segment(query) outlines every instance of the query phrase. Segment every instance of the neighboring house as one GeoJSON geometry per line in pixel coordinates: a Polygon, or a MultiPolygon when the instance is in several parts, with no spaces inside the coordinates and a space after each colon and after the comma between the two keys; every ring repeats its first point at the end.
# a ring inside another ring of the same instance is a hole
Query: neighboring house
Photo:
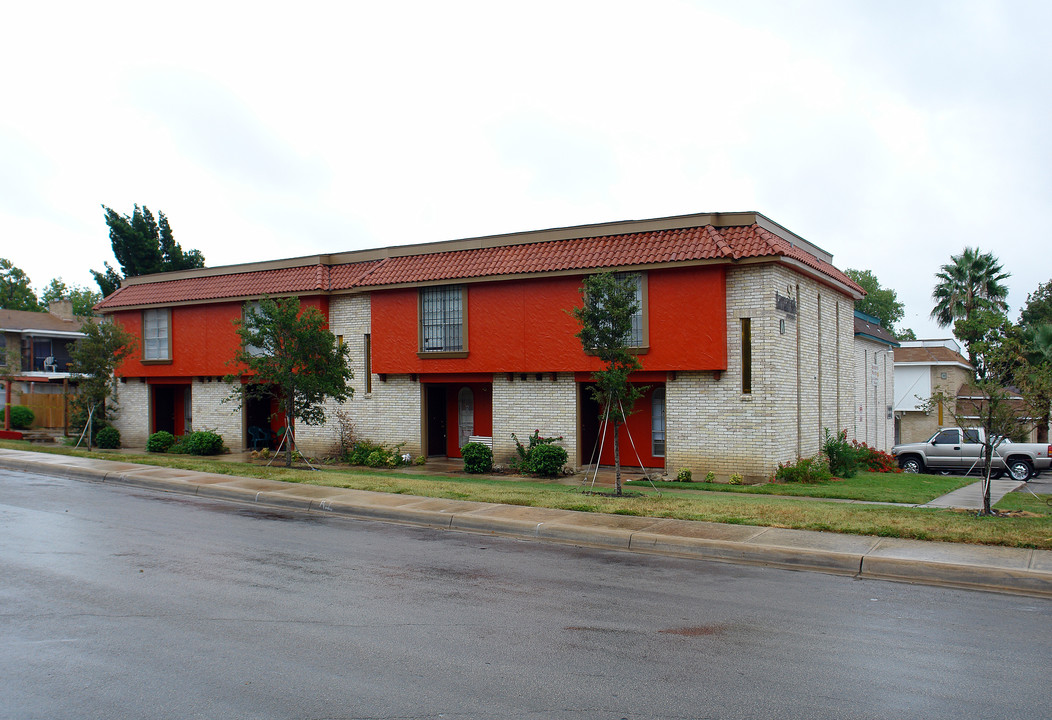
{"type": "Polygon", "coordinates": [[[62,403],[56,398],[41,397],[62,395],[68,386],[69,372],[69,352],[71,344],[84,335],[81,331],[84,320],[73,316],[71,301],[61,300],[50,304],[48,312],[19,311],[0,309],[0,374],[12,380],[11,403],[30,406],[38,415],[36,425],[59,427],[63,426],[62,403]],[[47,411],[50,407],[58,408],[54,414],[47,411]]]}
{"type": "Polygon", "coordinates": [[[933,340],[903,341],[894,351],[896,443],[924,442],[943,426],[955,424],[950,409],[941,404],[928,409],[925,404],[937,391],[956,398],[963,387],[967,387],[974,377],[974,369],[962,354],[960,345],[954,339],[937,339],[933,340]]]}
{"type": "MultiPolygon", "coordinates": [[[[491,441],[497,463],[507,462],[516,452],[512,434],[560,436],[573,466],[589,465],[599,444],[598,410],[589,391],[591,375],[602,364],[582,350],[570,310],[581,303],[580,287],[586,274],[612,269],[636,278],[641,305],[632,340],[643,369],[632,378],[647,389],[627,421],[622,461],[672,472],[688,467],[698,474],[770,476],[780,463],[816,453],[824,428],[851,430],[855,420],[854,302],[863,291],[832,264],[832,256],[758,213],[707,214],[601,224],[133,277],[96,307],[141,339],[139,352],[118,370],[119,428],[125,444],[142,446],[155,430],[216,429],[233,451],[249,447],[249,428],[281,427],[268,402],[222,403],[232,389],[222,381],[239,341],[233,326],[247,303],[263,296],[296,296],[328,317],[330,328],[350,350],[356,395],[343,406],[360,437],[388,444],[403,443],[407,453],[456,457],[469,436],[491,441]]],[[[335,445],[337,429],[332,420],[323,427],[298,426],[297,439],[306,452],[326,452],[335,445]]],[[[612,463],[611,441],[606,440],[601,462],[612,463]]]]}
{"type": "Polygon", "coordinates": [[[855,436],[857,440],[879,450],[888,451],[895,442],[894,403],[895,374],[894,349],[900,345],[890,332],[881,326],[878,319],[856,310],[854,314],[854,324],[856,371],[856,399],[855,436]]]}

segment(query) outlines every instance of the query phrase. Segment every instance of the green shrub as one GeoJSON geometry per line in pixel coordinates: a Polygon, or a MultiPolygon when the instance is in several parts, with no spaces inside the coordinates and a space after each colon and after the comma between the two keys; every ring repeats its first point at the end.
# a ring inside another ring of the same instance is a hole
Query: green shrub
{"type": "Polygon", "coordinates": [[[106,427],[99,431],[96,438],[96,443],[99,448],[106,449],[115,449],[120,447],[120,433],[114,426],[106,427]]]}
{"type": "Polygon", "coordinates": [[[568,458],[567,450],[559,446],[550,444],[539,444],[533,450],[531,460],[534,472],[544,477],[555,477],[561,474],[568,458]]]}
{"type": "Polygon", "coordinates": [[[561,448],[562,461],[557,469],[551,472],[551,465],[555,463],[558,457],[558,453],[554,454],[547,450],[540,450],[546,447],[555,447],[554,443],[563,439],[562,437],[541,437],[538,429],[528,439],[528,445],[524,446],[513,432],[512,436],[516,444],[516,457],[511,460],[510,465],[512,469],[522,473],[537,473],[549,477],[553,477],[561,472],[562,467],[566,462],[567,455],[565,450],[561,448]],[[539,460],[543,456],[545,460],[544,471],[539,466],[539,460]]]}
{"type": "Polygon", "coordinates": [[[896,458],[888,453],[876,449],[869,446],[864,442],[852,441],[852,445],[857,454],[859,465],[868,471],[882,473],[901,473],[902,469],[898,466],[896,458]]]}
{"type": "Polygon", "coordinates": [[[734,485],[743,485],[743,476],[738,473],[731,473],[729,480],[729,484],[734,485]]]}
{"type": "Polygon", "coordinates": [[[825,427],[822,451],[828,460],[830,471],[834,477],[851,478],[857,473],[860,459],[860,452],[852,446],[846,439],[847,431],[843,430],[836,434],[830,433],[829,429],[825,427]]]}
{"type": "Polygon", "coordinates": [[[175,437],[170,433],[166,431],[158,431],[149,436],[146,447],[148,453],[166,453],[175,443],[175,437]]]}
{"type": "Polygon", "coordinates": [[[692,473],[690,469],[686,468],[679,470],[676,476],[676,481],[689,483],[692,482],[692,473]]]}
{"type": "Polygon", "coordinates": [[[706,483],[714,483],[716,480],[716,476],[713,471],[709,471],[706,473],[705,480],[706,483]]]}
{"type": "Polygon", "coordinates": [[[492,462],[493,458],[492,451],[488,446],[481,443],[471,442],[462,447],[461,451],[464,462],[464,470],[468,473],[489,473],[492,469],[492,462]]]}
{"type": "Polygon", "coordinates": [[[25,429],[29,429],[35,417],[34,412],[28,407],[21,405],[15,405],[10,407],[10,424],[12,428],[20,430],[25,429]]]}
{"type": "Polygon", "coordinates": [[[216,433],[211,431],[195,431],[185,436],[179,444],[183,453],[195,455],[212,455],[221,454],[224,449],[222,438],[216,433]]]}
{"type": "Polygon", "coordinates": [[[404,463],[400,452],[405,443],[400,443],[391,448],[364,440],[356,441],[350,451],[342,460],[348,464],[372,467],[395,467],[404,463]]]}
{"type": "Polygon", "coordinates": [[[815,483],[827,481],[832,477],[826,460],[821,454],[810,458],[802,458],[796,463],[780,463],[776,475],[777,480],[784,482],[815,483]]]}

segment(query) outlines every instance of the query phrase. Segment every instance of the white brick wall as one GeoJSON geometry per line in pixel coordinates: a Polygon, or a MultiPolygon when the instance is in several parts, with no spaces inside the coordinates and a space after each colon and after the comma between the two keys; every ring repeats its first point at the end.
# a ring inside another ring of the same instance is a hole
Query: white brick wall
{"type": "Polygon", "coordinates": [[[879,450],[888,451],[894,443],[894,420],[888,417],[887,407],[894,404],[894,390],[893,355],[887,345],[862,338],[855,338],[855,405],[853,411],[854,438],[879,450]]]}
{"type": "Polygon", "coordinates": [[[207,430],[217,432],[223,439],[226,446],[233,452],[241,452],[244,448],[244,425],[242,412],[235,401],[226,401],[234,387],[220,380],[204,381],[195,378],[191,385],[191,401],[192,429],[196,431],[207,430]]]}
{"type": "Polygon", "coordinates": [[[772,476],[778,463],[817,453],[824,427],[832,431],[849,427],[854,396],[853,375],[853,300],[780,265],[746,265],[727,270],[728,368],[717,381],[713,372],[678,372],[667,384],[667,472],[674,475],[682,467],[701,477],[710,471],[723,478],[735,472],[756,480],[772,476]],[[751,318],[752,346],[752,393],[742,393],[742,350],[741,318],[751,318]],[[794,320],[775,308],[775,292],[797,299],[797,315],[794,320]],[[781,320],[785,321],[785,334],[781,334],[781,320]]]}
{"type": "Polygon", "coordinates": [[[149,432],[149,387],[142,379],[131,378],[124,382],[117,382],[115,394],[111,406],[115,411],[114,425],[120,431],[122,447],[145,447],[149,432]]]}
{"type": "Polygon", "coordinates": [[[327,453],[335,447],[338,437],[338,424],[335,419],[335,412],[340,409],[349,416],[359,438],[392,446],[404,442],[403,452],[416,456],[423,453],[421,424],[422,410],[421,384],[405,375],[389,375],[382,382],[377,374],[372,374],[371,392],[366,393],[365,370],[365,334],[371,334],[371,306],[368,294],[334,296],[330,303],[330,329],[336,336],[342,336],[344,344],[349,348],[350,363],[354,378],[350,383],[354,390],[353,396],[342,405],[332,402],[326,404],[327,423],[319,427],[299,426],[296,435],[301,448],[306,452],[317,454],[327,453]]]}
{"type": "Polygon", "coordinates": [[[510,434],[514,433],[524,445],[528,438],[537,429],[543,437],[564,437],[558,444],[567,451],[569,466],[575,466],[577,456],[577,386],[571,373],[560,373],[553,382],[550,374],[544,373],[538,381],[535,374],[527,374],[524,381],[518,373],[509,381],[506,373],[498,373],[493,377],[493,451],[495,464],[507,464],[515,455],[515,443],[510,434]]]}

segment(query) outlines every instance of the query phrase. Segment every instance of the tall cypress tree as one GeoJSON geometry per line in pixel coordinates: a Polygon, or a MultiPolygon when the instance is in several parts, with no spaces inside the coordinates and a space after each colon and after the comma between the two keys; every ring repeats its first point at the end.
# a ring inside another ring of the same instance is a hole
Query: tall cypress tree
{"type": "Polygon", "coordinates": [[[108,262],[104,263],[105,271],[91,271],[104,297],[116,292],[124,278],[163,272],[204,267],[204,256],[197,250],[183,251],[175,239],[165,214],[159,212],[157,221],[146,206],[135,205],[132,216],[122,215],[103,205],[112,249],[123,274],[119,274],[108,262]]]}

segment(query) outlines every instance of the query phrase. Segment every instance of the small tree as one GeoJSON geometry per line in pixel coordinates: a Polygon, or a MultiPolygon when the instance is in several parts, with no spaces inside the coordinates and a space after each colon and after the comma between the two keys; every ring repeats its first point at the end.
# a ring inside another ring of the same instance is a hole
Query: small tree
{"type": "Polygon", "coordinates": [[[635,355],[628,351],[632,327],[632,318],[639,309],[636,293],[637,279],[631,276],[619,276],[608,272],[587,277],[581,289],[582,306],[573,309],[572,314],[581,326],[577,334],[586,353],[594,354],[606,365],[605,369],[592,373],[596,384],[592,389],[593,396],[602,410],[604,418],[613,423],[616,495],[622,495],[619,428],[643,392],[628,381],[629,374],[642,368],[635,355]]]}
{"type": "Polygon", "coordinates": [[[311,426],[325,422],[324,402],[328,397],[342,403],[354,393],[348,382],[353,376],[348,364],[348,351],[326,327],[326,319],[316,308],[310,307],[301,313],[299,299],[295,297],[275,299],[264,297],[257,308],[247,306],[244,319],[233,322],[241,341],[239,350],[229,364],[240,368],[226,377],[226,381],[240,383],[231,392],[230,399],[242,407],[245,397],[268,397],[273,386],[279,387],[278,410],[284,414],[286,427],[286,468],[292,465],[295,419],[311,426]]]}
{"type": "Polygon", "coordinates": [[[962,319],[955,323],[955,333],[960,337],[967,335],[971,340],[970,346],[975,363],[975,377],[965,399],[943,392],[935,393],[928,402],[929,407],[943,406],[948,409],[956,425],[962,428],[977,427],[984,429],[982,459],[982,515],[992,515],[990,495],[993,457],[999,446],[1006,440],[1028,434],[1041,414],[1042,405],[1047,412],[1047,399],[1052,391],[1052,371],[1047,364],[1034,364],[1028,355],[1025,335],[1002,314],[991,310],[981,309],[974,312],[970,319],[962,319]]]}
{"type": "Polygon", "coordinates": [[[88,412],[86,427],[89,451],[92,443],[94,431],[93,425],[96,414],[102,410],[113,389],[114,371],[137,348],[136,339],[119,325],[111,321],[97,322],[89,319],[82,327],[85,336],[77,340],[70,351],[71,371],[79,375],[79,399],[88,412]]]}

